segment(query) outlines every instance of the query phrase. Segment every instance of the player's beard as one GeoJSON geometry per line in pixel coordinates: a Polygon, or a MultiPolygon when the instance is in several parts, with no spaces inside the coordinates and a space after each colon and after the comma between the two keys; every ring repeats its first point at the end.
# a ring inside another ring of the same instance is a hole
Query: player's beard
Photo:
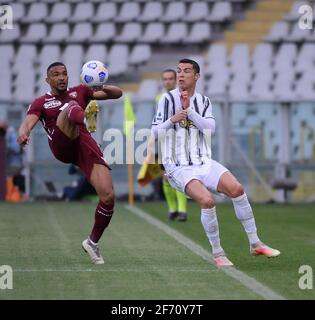
{"type": "Polygon", "coordinates": [[[61,94],[66,92],[67,91],[67,87],[68,87],[66,83],[63,85],[58,85],[56,89],[57,89],[58,93],[60,93],[61,94]]]}

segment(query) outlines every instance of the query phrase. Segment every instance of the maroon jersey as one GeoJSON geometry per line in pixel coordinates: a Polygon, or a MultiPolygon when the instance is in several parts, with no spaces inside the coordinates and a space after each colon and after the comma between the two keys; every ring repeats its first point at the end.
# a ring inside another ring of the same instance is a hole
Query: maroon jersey
{"type": "Polygon", "coordinates": [[[48,141],[51,151],[57,159],[65,163],[72,163],[80,167],[87,179],[90,179],[91,174],[94,164],[100,164],[109,168],[104,159],[103,154],[95,141],[91,136],[84,125],[80,125],[80,134],[76,139],[72,140],[65,135],[56,125],[57,117],[69,101],[76,100],[80,106],[84,109],[88,106],[89,101],[93,99],[93,90],[83,85],[79,85],[69,89],[64,93],[60,95],[53,95],[49,93],[36,99],[29,107],[27,114],[34,114],[38,116],[44,127],[48,136],[48,141]]]}
{"type": "Polygon", "coordinates": [[[93,90],[82,84],[69,89],[61,95],[54,95],[49,92],[44,95],[34,100],[30,105],[28,109],[27,114],[34,114],[38,116],[44,127],[47,133],[50,134],[56,125],[56,121],[59,114],[62,110],[64,105],[70,101],[73,100],[77,101],[80,106],[85,109],[87,105],[93,98],[93,90]]]}

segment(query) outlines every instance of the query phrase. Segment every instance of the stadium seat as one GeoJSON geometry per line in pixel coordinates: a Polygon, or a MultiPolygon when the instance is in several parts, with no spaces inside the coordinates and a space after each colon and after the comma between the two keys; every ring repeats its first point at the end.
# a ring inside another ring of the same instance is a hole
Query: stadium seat
{"type": "Polygon", "coordinates": [[[54,3],[53,7],[52,8],[51,14],[47,17],[45,21],[49,23],[54,23],[66,21],[71,15],[71,7],[69,3],[54,3]]]}
{"type": "Polygon", "coordinates": [[[57,24],[53,24],[47,37],[48,38],[43,39],[43,42],[46,43],[59,43],[69,39],[70,32],[69,25],[70,24],[64,23],[55,23],[57,24]]]}
{"type": "Polygon", "coordinates": [[[101,3],[96,12],[95,16],[93,17],[93,21],[97,22],[101,22],[110,21],[114,19],[117,15],[117,7],[115,3],[110,3],[101,3]]]}
{"type": "Polygon", "coordinates": [[[269,101],[271,98],[271,93],[272,73],[270,68],[270,73],[267,72],[266,74],[261,73],[257,74],[257,75],[251,83],[251,87],[250,94],[249,92],[251,98],[263,101],[269,101]]]}
{"type": "Polygon", "coordinates": [[[118,42],[129,43],[136,42],[137,40],[141,35],[141,24],[136,22],[132,22],[130,23],[126,23],[123,28],[121,34],[115,37],[115,42],[120,43],[118,42]]]}
{"type": "Polygon", "coordinates": [[[293,81],[292,77],[287,74],[283,75],[282,77],[280,73],[277,78],[276,78],[274,82],[273,97],[278,100],[282,100],[289,101],[293,99],[294,101],[295,96],[293,92],[293,81]]]}
{"type": "MultiPolygon", "coordinates": [[[[141,81],[137,95],[138,98],[144,100],[155,100],[156,97],[158,93],[158,83],[156,80],[152,80],[148,79],[147,80],[143,80],[141,81]]],[[[143,115],[141,115],[138,117],[143,119],[143,115]]]]}
{"type": "Polygon", "coordinates": [[[224,22],[231,19],[232,15],[232,7],[230,2],[217,2],[215,3],[210,15],[207,18],[208,21],[215,22],[224,22]]]}
{"type": "Polygon", "coordinates": [[[52,45],[48,44],[48,45],[43,46],[38,57],[40,64],[44,64],[45,68],[46,67],[52,62],[60,60],[61,57],[60,48],[58,45],[52,45]]]}
{"type": "Polygon", "coordinates": [[[9,44],[7,45],[1,45],[0,50],[1,54],[0,65],[0,71],[2,67],[6,65],[10,66],[10,62],[11,64],[14,60],[14,53],[15,53],[13,45],[9,44]]]}
{"type": "Polygon", "coordinates": [[[308,5],[310,4],[306,1],[295,1],[291,8],[290,13],[286,15],[284,19],[291,22],[296,21],[301,17],[301,14],[299,12],[299,8],[303,5],[308,5]]]}
{"type": "Polygon", "coordinates": [[[253,73],[258,72],[258,73],[263,72],[264,69],[270,67],[272,62],[273,54],[273,49],[271,44],[265,43],[261,43],[257,45],[256,45],[252,58],[252,69],[253,73]]]}
{"type": "Polygon", "coordinates": [[[315,26],[311,32],[310,32],[308,37],[307,40],[309,42],[315,42],[315,26]]]}
{"type": "Polygon", "coordinates": [[[139,16],[138,21],[143,22],[152,22],[158,20],[163,14],[163,8],[161,2],[155,2],[151,1],[146,3],[143,11],[141,15],[139,16]]]}
{"type": "Polygon", "coordinates": [[[106,64],[107,62],[107,49],[105,45],[101,44],[94,44],[90,45],[86,52],[84,56],[84,61],[82,62],[86,62],[92,60],[98,60],[106,64]]]}
{"type": "Polygon", "coordinates": [[[0,62],[1,71],[0,84],[0,100],[6,101],[10,101],[12,97],[12,87],[11,89],[12,81],[12,74],[9,64],[5,65],[0,62]]]}
{"type": "Polygon", "coordinates": [[[37,43],[44,39],[46,37],[47,33],[47,29],[46,24],[42,23],[36,23],[32,24],[29,24],[27,31],[24,37],[20,38],[20,42],[25,43],[37,43]]]}
{"type": "Polygon", "coordinates": [[[47,5],[44,3],[32,3],[28,11],[28,13],[25,17],[21,19],[22,22],[33,23],[42,21],[47,15],[48,14],[47,5]]]}
{"type": "Polygon", "coordinates": [[[148,45],[143,44],[139,44],[134,46],[130,54],[129,61],[130,64],[133,65],[139,65],[144,63],[148,61],[151,55],[151,47],[148,45]]]}
{"type": "Polygon", "coordinates": [[[186,14],[186,10],[185,5],[183,2],[175,1],[174,2],[170,2],[168,5],[164,15],[162,17],[161,15],[160,21],[167,22],[174,22],[182,19],[186,14]]]}
{"type": "Polygon", "coordinates": [[[249,82],[243,78],[239,78],[235,77],[230,83],[229,91],[229,95],[230,99],[233,99],[233,101],[245,101],[249,98],[249,94],[248,90],[249,82]]]}
{"type": "Polygon", "coordinates": [[[159,41],[163,37],[165,33],[165,29],[164,24],[156,22],[154,22],[148,24],[144,32],[142,37],[139,38],[139,42],[151,43],[155,43],[159,41]]]}
{"type": "Polygon", "coordinates": [[[103,43],[112,40],[115,36],[116,32],[115,28],[115,24],[110,22],[104,22],[106,23],[101,23],[97,25],[95,33],[89,40],[90,43],[103,43]]]}
{"type": "Polygon", "coordinates": [[[241,76],[239,75],[245,76],[247,79],[250,73],[250,63],[249,50],[248,45],[244,44],[235,44],[233,48],[230,56],[229,59],[231,66],[231,72],[237,76],[241,76]]]}
{"type": "Polygon", "coordinates": [[[4,31],[6,32],[0,32],[0,43],[6,43],[11,44],[16,41],[20,38],[20,28],[18,24],[16,24],[13,29],[8,29],[4,31]]]}
{"type": "MultiPolygon", "coordinates": [[[[315,80],[309,79],[307,75],[305,75],[297,81],[295,91],[296,99],[301,100],[307,100],[314,101],[315,99],[315,80]]],[[[311,116],[310,119],[312,118],[311,116]]]]}
{"type": "Polygon", "coordinates": [[[140,17],[140,8],[139,3],[125,2],[127,3],[123,3],[120,11],[118,15],[114,20],[118,22],[128,22],[136,20],[139,15],[140,17]]]}
{"type": "Polygon", "coordinates": [[[68,45],[65,49],[62,56],[62,60],[65,64],[66,65],[69,77],[69,86],[71,87],[77,85],[79,82],[80,71],[81,69],[83,58],[83,49],[81,45],[68,45]]]}
{"type": "Polygon", "coordinates": [[[294,64],[297,53],[297,48],[295,44],[288,44],[286,43],[281,46],[275,57],[274,62],[274,70],[277,72],[287,71],[288,69],[292,69],[292,65],[294,64]]]}
{"type": "Polygon", "coordinates": [[[20,0],[21,3],[30,4],[34,2],[36,2],[36,0],[20,0]]]}
{"type": "Polygon", "coordinates": [[[24,16],[25,18],[25,12],[26,12],[24,4],[20,3],[13,3],[9,5],[12,7],[12,12],[13,10],[14,18],[13,16],[14,21],[19,22],[24,16]]]}
{"type": "Polygon", "coordinates": [[[93,4],[89,3],[78,3],[75,8],[73,15],[67,20],[70,22],[83,22],[88,21],[93,17],[94,13],[94,8],[93,4]]]}
{"type": "Polygon", "coordinates": [[[296,71],[302,73],[306,71],[314,68],[315,58],[315,44],[311,43],[305,43],[302,47],[299,53],[297,58],[297,62],[295,68],[296,71]]]}
{"type": "Polygon", "coordinates": [[[177,23],[172,23],[169,27],[169,28],[164,38],[161,39],[161,43],[174,43],[181,42],[187,35],[187,27],[186,23],[176,22],[177,23]]]}
{"type": "Polygon", "coordinates": [[[188,13],[183,19],[184,21],[191,22],[201,22],[199,21],[205,20],[209,13],[208,7],[208,3],[200,1],[195,1],[197,2],[192,2],[188,13]]]}
{"type": "Polygon", "coordinates": [[[32,62],[28,60],[28,61],[24,60],[23,68],[19,68],[19,72],[18,72],[14,83],[15,85],[15,90],[13,94],[14,99],[18,101],[18,102],[27,103],[34,100],[35,78],[35,73],[34,66],[32,62]],[[27,81],[24,80],[27,79],[27,81]]]}
{"type": "Polygon", "coordinates": [[[210,74],[215,70],[219,70],[226,67],[227,65],[227,59],[226,46],[223,44],[211,44],[209,47],[206,57],[206,61],[207,65],[206,70],[206,74],[210,74]]]}
{"type": "Polygon", "coordinates": [[[206,94],[210,97],[217,98],[224,97],[226,96],[227,88],[227,83],[223,78],[219,78],[219,79],[212,77],[214,78],[211,78],[209,82],[208,82],[206,94]]]}
{"type": "Polygon", "coordinates": [[[285,40],[289,33],[289,26],[287,22],[281,21],[273,24],[271,30],[268,35],[264,38],[265,41],[274,42],[279,42],[285,40]]]}
{"type": "Polygon", "coordinates": [[[122,74],[127,70],[128,66],[128,46],[123,44],[116,44],[111,47],[108,58],[109,70],[110,74],[113,76],[117,76],[122,74]]]}
{"type": "Polygon", "coordinates": [[[51,4],[57,2],[54,0],[40,0],[45,3],[51,4]]]}
{"type": "Polygon", "coordinates": [[[286,37],[285,41],[301,42],[305,40],[309,37],[310,33],[310,30],[306,29],[305,30],[300,28],[297,22],[293,25],[293,27],[290,34],[286,37]]]}
{"type": "Polygon", "coordinates": [[[93,33],[92,27],[90,23],[86,22],[82,22],[75,25],[73,31],[71,35],[67,41],[69,43],[83,43],[90,39],[93,33]]]}
{"type": "Polygon", "coordinates": [[[27,64],[33,64],[37,54],[36,46],[34,45],[28,44],[24,44],[19,46],[18,50],[15,56],[14,64],[12,68],[12,72],[16,74],[21,72],[21,69],[24,69],[24,65],[27,64]]]}
{"type": "Polygon", "coordinates": [[[192,43],[209,42],[211,39],[211,29],[209,23],[205,22],[196,22],[198,23],[194,23],[188,36],[185,38],[183,40],[184,43],[192,43]]]}

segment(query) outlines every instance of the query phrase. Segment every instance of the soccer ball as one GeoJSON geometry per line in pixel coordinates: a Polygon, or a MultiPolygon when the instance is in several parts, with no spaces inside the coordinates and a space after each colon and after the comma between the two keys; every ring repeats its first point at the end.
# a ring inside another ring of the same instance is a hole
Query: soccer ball
{"type": "Polygon", "coordinates": [[[90,87],[94,87],[101,86],[106,83],[106,82],[108,78],[109,74],[108,70],[102,62],[96,60],[92,60],[87,62],[82,66],[80,77],[82,83],[90,87]]]}

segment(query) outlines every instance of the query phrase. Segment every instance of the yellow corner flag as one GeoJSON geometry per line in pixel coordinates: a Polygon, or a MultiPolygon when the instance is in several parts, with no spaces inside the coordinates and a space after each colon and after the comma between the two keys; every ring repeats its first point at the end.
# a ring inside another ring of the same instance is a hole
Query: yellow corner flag
{"type": "Polygon", "coordinates": [[[130,132],[136,121],[136,118],[134,113],[133,108],[129,95],[127,95],[125,96],[124,107],[124,120],[123,133],[128,137],[130,137],[130,132]]]}

